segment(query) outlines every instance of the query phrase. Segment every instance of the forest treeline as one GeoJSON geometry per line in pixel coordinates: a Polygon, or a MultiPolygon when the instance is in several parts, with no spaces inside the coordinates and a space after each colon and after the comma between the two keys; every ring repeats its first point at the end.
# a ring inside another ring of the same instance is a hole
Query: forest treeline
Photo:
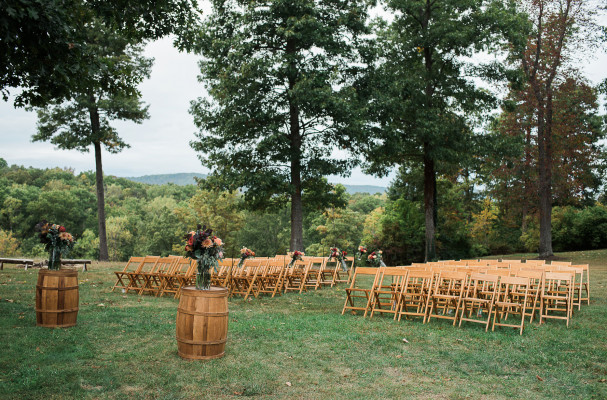
{"type": "MultiPolygon", "coordinates": [[[[108,245],[110,260],[125,261],[131,256],[183,254],[184,234],[201,221],[211,226],[226,243],[226,256],[235,256],[243,245],[252,249],[260,256],[268,256],[288,251],[290,234],[290,215],[288,207],[262,213],[243,209],[241,196],[237,193],[210,191],[193,185],[179,186],[174,184],[150,185],[111,176],[105,176],[108,245]]],[[[424,257],[424,221],[422,179],[414,170],[401,172],[386,194],[347,193],[341,184],[333,187],[341,203],[328,209],[304,209],[305,250],[308,255],[327,255],[329,247],[337,246],[351,253],[361,244],[384,251],[384,258],[391,265],[422,261],[424,257]]],[[[95,173],[91,171],[76,174],[72,169],[43,169],[9,166],[0,158],[0,255],[5,256],[47,257],[34,229],[35,224],[43,219],[64,224],[77,240],[70,257],[98,258],[98,241],[95,188],[95,173]]],[[[438,182],[442,212],[439,217],[438,254],[444,259],[537,250],[539,235],[537,218],[530,214],[524,225],[520,219],[520,211],[507,210],[507,202],[491,196],[490,190],[474,191],[471,182],[450,179],[444,175],[438,182]]],[[[588,199],[555,207],[553,225],[555,251],[607,248],[607,207],[598,201],[588,199]]]]}

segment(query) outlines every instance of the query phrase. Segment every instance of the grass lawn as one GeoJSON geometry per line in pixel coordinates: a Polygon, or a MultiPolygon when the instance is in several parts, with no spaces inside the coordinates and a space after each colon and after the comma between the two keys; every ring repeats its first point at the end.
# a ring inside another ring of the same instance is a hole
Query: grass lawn
{"type": "Polygon", "coordinates": [[[246,301],[236,297],[229,302],[229,331],[225,357],[207,362],[182,360],[177,354],[175,323],[178,300],[110,292],[115,279],[112,271],[121,269],[122,263],[94,263],[88,272],[80,272],[80,308],[77,326],[65,329],[36,328],[34,303],[37,269],[24,270],[8,265],[0,274],[0,399],[226,399],[247,396],[268,399],[416,399],[607,399],[607,250],[556,254],[575,263],[589,263],[591,270],[591,303],[575,313],[570,327],[566,328],[564,321],[550,320],[545,325],[529,324],[521,337],[516,329],[503,328],[487,334],[479,323],[453,327],[448,321],[434,320],[425,325],[419,320],[395,322],[388,315],[365,319],[360,315],[340,314],[345,299],[343,286],[300,295],[292,293],[273,299],[263,297],[246,301]]]}

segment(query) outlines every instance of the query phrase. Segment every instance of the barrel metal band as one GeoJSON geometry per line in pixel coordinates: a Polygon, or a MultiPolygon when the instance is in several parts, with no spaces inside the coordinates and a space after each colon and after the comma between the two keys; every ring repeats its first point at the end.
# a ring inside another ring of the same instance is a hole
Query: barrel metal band
{"type": "Polygon", "coordinates": [[[208,345],[223,344],[227,342],[227,338],[215,341],[197,341],[184,339],[177,337],[176,336],[177,341],[181,343],[189,344],[194,345],[208,345]]]}
{"type": "Polygon", "coordinates": [[[35,310],[36,312],[45,313],[62,313],[75,312],[79,310],[79,309],[77,306],[76,308],[64,309],[56,310],[42,309],[36,308],[35,310]]]}
{"type": "Polygon", "coordinates": [[[196,312],[187,310],[180,307],[178,307],[178,312],[189,315],[200,316],[226,316],[230,313],[226,312],[196,312]]]}
{"type": "Polygon", "coordinates": [[[46,286],[36,285],[36,288],[39,289],[43,289],[56,290],[60,291],[61,290],[71,290],[78,289],[79,286],[75,286],[61,287],[52,287],[46,286]]]}

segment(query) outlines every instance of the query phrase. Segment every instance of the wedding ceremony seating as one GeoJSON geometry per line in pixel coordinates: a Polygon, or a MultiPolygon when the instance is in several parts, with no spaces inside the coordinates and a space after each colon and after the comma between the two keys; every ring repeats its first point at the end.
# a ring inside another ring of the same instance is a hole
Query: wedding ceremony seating
{"type": "Polygon", "coordinates": [[[563,320],[568,327],[575,309],[580,310],[583,304],[589,304],[590,281],[588,265],[573,265],[565,261],[545,262],[541,260],[454,260],[412,264],[407,266],[373,268],[359,267],[354,270],[350,286],[345,289],[345,303],[342,311],[363,311],[363,317],[381,314],[388,314],[398,321],[412,319],[417,316],[424,324],[433,319],[447,319],[452,325],[461,327],[470,323],[481,324],[488,332],[490,325],[493,332],[497,326],[517,328],[522,336],[526,323],[532,323],[538,317],[540,325],[549,319],[563,320]]]}

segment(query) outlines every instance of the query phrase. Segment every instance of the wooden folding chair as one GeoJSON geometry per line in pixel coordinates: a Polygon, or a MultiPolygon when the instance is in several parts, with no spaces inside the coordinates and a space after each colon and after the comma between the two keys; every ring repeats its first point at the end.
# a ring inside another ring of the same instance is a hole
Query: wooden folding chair
{"type": "Polygon", "coordinates": [[[128,261],[122,271],[113,271],[117,278],[116,282],[112,289],[112,293],[116,288],[121,288],[124,292],[130,284],[128,274],[136,271],[140,268],[144,261],[145,257],[130,257],[128,261]]]}
{"type": "Polygon", "coordinates": [[[369,267],[357,267],[355,270],[349,287],[345,288],[346,298],[344,306],[342,310],[342,316],[346,310],[352,310],[352,313],[356,313],[356,311],[364,311],[365,318],[370,308],[371,296],[371,292],[376,282],[379,272],[379,268],[369,267]],[[358,299],[363,299],[364,306],[357,304],[358,299]]]}
{"type": "Polygon", "coordinates": [[[578,265],[571,265],[574,267],[583,269],[582,270],[582,290],[586,292],[585,296],[580,293],[580,300],[582,301],[586,301],[589,305],[590,295],[589,293],[590,291],[589,264],[580,264],[578,265]]]}
{"type": "Polygon", "coordinates": [[[407,318],[415,316],[423,317],[423,320],[425,320],[427,309],[426,307],[429,294],[432,287],[434,274],[432,271],[427,271],[423,269],[415,268],[407,268],[408,274],[401,292],[401,304],[398,313],[398,320],[400,321],[403,315],[407,318]]]}
{"type": "Polygon", "coordinates": [[[572,316],[573,308],[573,296],[574,280],[575,274],[567,272],[546,272],[544,276],[544,281],[540,298],[540,324],[544,323],[546,318],[557,319],[565,319],[567,327],[572,316]]]}
{"type": "Polygon", "coordinates": [[[140,288],[144,286],[145,282],[143,276],[144,273],[153,271],[156,265],[160,258],[159,256],[145,256],[143,262],[139,265],[138,269],[133,272],[126,272],[129,279],[129,284],[125,290],[126,294],[131,290],[139,293],[140,288]]]}
{"type": "Polygon", "coordinates": [[[286,264],[285,260],[277,259],[270,259],[265,268],[265,272],[262,277],[259,287],[258,294],[270,294],[272,298],[277,294],[281,295],[283,290],[286,271],[286,264]]]}
{"type": "Polygon", "coordinates": [[[309,264],[309,261],[303,260],[296,260],[290,265],[286,266],[284,285],[284,292],[292,291],[296,291],[300,293],[308,290],[305,286],[305,274],[309,264]]]}
{"type": "Polygon", "coordinates": [[[342,266],[338,264],[335,270],[333,280],[333,284],[335,285],[340,283],[344,283],[349,284],[351,279],[354,267],[355,259],[352,255],[351,257],[345,257],[344,261],[346,265],[347,271],[343,271],[342,266]]]}
{"type": "Polygon", "coordinates": [[[584,286],[583,281],[584,269],[580,267],[576,266],[563,266],[557,265],[555,270],[551,272],[569,272],[574,274],[574,278],[573,285],[574,285],[573,292],[573,297],[572,301],[574,306],[577,306],[579,311],[581,309],[581,305],[583,300],[582,295],[584,286]]]}
{"type": "Polygon", "coordinates": [[[523,277],[501,277],[498,288],[493,315],[492,331],[494,331],[496,326],[514,327],[520,329],[520,335],[522,335],[524,329],[526,313],[526,308],[529,303],[529,290],[531,284],[529,278],[523,277]],[[520,322],[516,324],[506,321],[510,315],[516,316],[520,316],[520,322]]]}
{"type": "Polygon", "coordinates": [[[428,298],[426,307],[428,310],[424,323],[429,322],[431,318],[436,318],[453,320],[453,325],[456,325],[463,295],[466,285],[468,276],[466,272],[440,271],[435,278],[433,286],[428,298]]]}
{"type": "Polygon", "coordinates": [[[492,313],[498,287],[498,281],[501,276],[488,274],[474,273],[470,275],[466,289],[461,301],[461,314],[459,320],[460,327],[464,321],[476,323],[480,323],[485,325],[485,330],[487,332],[491,321],[492,313]]]}
{"type": "Polygon", "coordinates": [[[146,293],[158,294],[162,285],[162,276],[168,273],[176,263],[178,259],[172,256],[160,258],[151,271],[143,272],[139,274],[142,279],[142,284],[138,292],[139,295],[146,293]]]}
{"type": "Polygon", "coordinates": [[[525,309],[526,314],[524,314],[529,317],[530,324],[535,319],[536,313],[538,313],[540,305],[540,299],[543,283],[544,271],[540,269],[520,269],[516,274],[517,277],[525,278],[529,280],[528,293],[528,302],[525,309]]]}
{"type": "MultiPolygon", "coordinates": [[[[326,258],[322,257],[306,257],[306,261],[308,262],[307,267],[304,273],[303,282],[303,287],[307,289],[308,288],[312,288],[315,290],[321,287],[322,281],[322,272],[325,267],[326,258]]],[[[328,275],[332,277],[332,272],[328,275]]]]}
{"type": "Polygon", "coordinates": [[[375,312],[392,314],[395,321],[401,308],[402,291],[406,283],[409,270],[399,268],[381,267],[378,273],[378,277],[371,291],[371,308],[370,319],[375,312]]]}
{"type": "Polygon", "coordinates": [[[172,270],[160,276],[161,282],[161,286],[158,293],[158,296],[163,296],[166,294],[172,294],[175,298],[179,297],[181,288],[190,284],[194,281],[197,268],[197,264],[195,260],[183,257],[178,257],[173,266],[172,270]]]}
{"type": "Polygon", "coordinates": [[[254,259],[246,259],[241,267],[236,270],[232,277],[233,288],[229,296],[240,295],[247,298],[252,294],[255,294],[255,287],[257,278],[258,270],[267,263],[268,259],[261,259],[258,258],[254,259]]]}

